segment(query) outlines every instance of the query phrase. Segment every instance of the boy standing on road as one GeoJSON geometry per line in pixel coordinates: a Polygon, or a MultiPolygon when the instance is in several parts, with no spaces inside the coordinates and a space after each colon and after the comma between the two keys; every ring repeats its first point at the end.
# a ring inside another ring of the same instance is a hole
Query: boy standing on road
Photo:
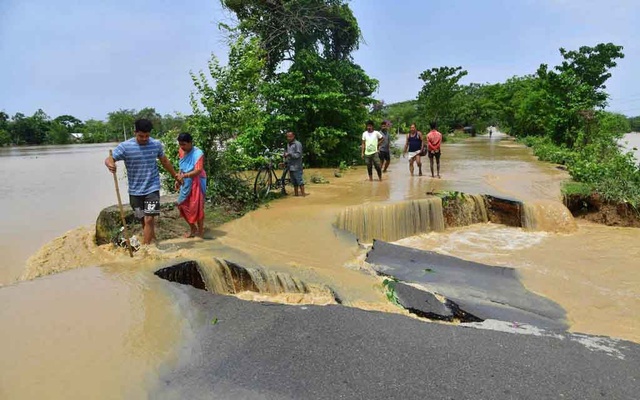
{"type": "Polygon", "coordinates": [[[160,181],[159,170],[156,162],[158,158],[166,171],[167,170],[174,179],[181,181],[168,158],[165,156],[163,146],[161,142],[150,137],[150,133],[153,127],[151,121],[144,119],[135,120],[135,137],[119,144],[112,153],[113,157],[107,157],[104,162],[106,166],[112,173],[116,173],[116,161],[124,161],[127,172],[128,188],[130,199],[130,204],[134,211],[134,217],[142,221],[143,229],[143,244],[149,244],[156,239],[155,232],[155,217],[160,214],[160,181]]]}

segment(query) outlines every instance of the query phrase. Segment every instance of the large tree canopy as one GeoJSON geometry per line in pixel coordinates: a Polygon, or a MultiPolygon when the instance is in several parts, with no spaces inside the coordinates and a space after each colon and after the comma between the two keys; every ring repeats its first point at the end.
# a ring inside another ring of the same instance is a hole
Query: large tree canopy
{"type": "Polygon", "coordinates": [[[284,60],[295,61],[297,53],[302,50],[321,50],[325,58],[337,60],[349,58],[351,53],[359,47],[360,30],[351,10],[342,0],[222,0],[223,5],[234,12],[239,21],[237,28],[242,32],[257,35],[266,57],[266,68],[269,73],[274,73],[279,64],[284,60]]]}
{"type": "Polygon", "coordinates": [[[361,67],[353,62],[351,54],[359,46],[360,32],[356,19],[347,4],[341,0],[222,0],[223,5],[234,13],[238,20],[237,27],[226,27],[232,39],[228,67],[222,67],[216,63],[210,72],[211,84],[202,73],[194,79],[202,108],[200,118],[216,119],[215,125],[221,128],[213,135],[219,138],[234,136],[245,154],[256,157],[265,147],[279,147],[283,145],[285,131],[294,131],[305,147],[305,161],[312,165],[336,165],[341,161],[351,161],[357,157],[359,137],[370,106],[374,101],[371,95],[377,87],[377,81],[368,77],[361,67]],[[252,87],[247,87],[247,77],[253,79],[252,87]],[[244,115],[241,122],[237,121],[239,111],[244,115]],[[260,66],[260,71],[247,66],[260,66]]]}

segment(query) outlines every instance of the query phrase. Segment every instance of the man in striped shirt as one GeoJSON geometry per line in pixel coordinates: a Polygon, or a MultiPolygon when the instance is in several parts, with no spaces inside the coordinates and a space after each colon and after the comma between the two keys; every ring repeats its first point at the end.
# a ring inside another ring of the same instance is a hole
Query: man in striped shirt
{"type": "Polygon", "coordinates": [[[128,184],[128,190],[130,198],[130,204],[134,211],[135,218],[141,220],[143,227],[143,244],[149,244],[155,240],[155,218],[160,212],[160,178],[156,159],[159,159],[163,167],[178,181],[179,177],[169,160],[165,155],[162,143],[156,139],[150,138],[150,133],[153,127],[151,121],[144,119],[140,119],[135,122],[135,137],[119,144],[112,153],[113,157],[109,156],[105,160],[105,164],[111,172],[116,173],[116,161],[124,161],[127,172],[128,184]]]}

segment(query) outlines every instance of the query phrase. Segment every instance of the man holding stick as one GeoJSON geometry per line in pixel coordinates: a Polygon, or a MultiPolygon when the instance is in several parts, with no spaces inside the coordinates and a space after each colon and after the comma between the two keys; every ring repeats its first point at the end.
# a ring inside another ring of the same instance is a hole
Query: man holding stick
{"type": "Polygon", "coordinates": [[[153,127],[151,121],[144,119],[135,120],[135,137],[121,143],[114,149],[113,154],[105,159],[105,165],[112,173],[116,173],[116,161],[124,161],[127,173],[130,202],[135,218],[141,220],[143,227],[143,244],[151,244],[155,239],[155,218],[160,212],[160,177],[156,159],[159,159],[162,165],[176,180],[180,180],[169,159],[165,156],[163,146],[161,142],[150,137],[150,133],[153,127]]]}

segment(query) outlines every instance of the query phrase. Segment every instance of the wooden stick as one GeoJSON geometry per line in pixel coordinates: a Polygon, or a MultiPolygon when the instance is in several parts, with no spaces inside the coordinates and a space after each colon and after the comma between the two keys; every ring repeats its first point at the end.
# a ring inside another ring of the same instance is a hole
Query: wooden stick
{"type": "MultiPolygon", "coordinates": [[[[124,230],[123,234],[124,234],[128,250],[130,257],[133,257],[133,252],[128,233],[128,231],[123,208],[121,201],[121,197],[120,195],[118,182],[116,172],[113,172],[114,183],[117,196],[118,204],[121,218],[124,230]]],[[[112,150],[109,150],[109,157],[113,158],[112,157],[112,150]]]]}

